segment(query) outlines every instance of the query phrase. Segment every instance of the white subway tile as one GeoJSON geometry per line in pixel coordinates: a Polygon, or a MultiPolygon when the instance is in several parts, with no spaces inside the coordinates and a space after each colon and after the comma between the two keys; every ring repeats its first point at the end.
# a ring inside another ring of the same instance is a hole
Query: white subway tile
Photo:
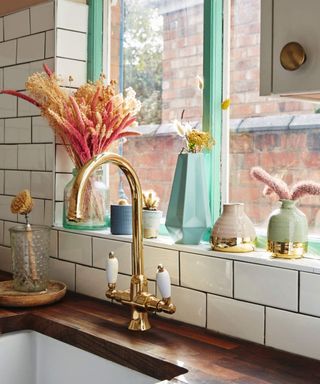
{"type": "Polygon", "coordinates": [[[73,291],[75,291],[75,271],[76,265],[73,263],[68,262],[52,258],[50,258],[49,265],[49,277],[50,279],[59,281],[63,282],[67,285],[67,289],[73,291]]]}
{"type": "Polygon", "coordinates": [[[13,41],[4,42],[0,43],[0,67],[16,64],[16,40],[11,40],[13,41]]]}
{"type": "Polygon", "coordinates": [[[56,145],[56,172],[69,172],[71,173],[74,167],[74,165],[64,146],[65,145],[56,145]]]}
{"type": "MultiPolygon", "coordinates": [[[[0,194],[4,194],[4,170],[0,170],[0,194]]],[[[1,146],[0,149],[1,151],[1,146]]]]}
{"type": "Polygon", "coordinates": [[[57,46],[56,53],[58,57],[61,57],[73,59],[86,61],[87,57],[87,35],[83,33],[65,30],[59,29],[57,31],[57,46]]]}
{"type": "Polygon", "coordinates": [[[3,242],[4,245],[9,247],[11,245],[10,240],[10,228],[14,227],[18,225],[17,223],[5,221],[4,224],[3,242]]]}
{"type": "Polygon", "coordinates": [[[29,63],[25,64],[15,65],[13,66],[7,67],[3,69],[4,73],[4,88],[6,89],[23,90],[25,89],[25,83],[29,75],[29,71],[30,65],[29,63]]]}
{"type": "Polygon", "coordinates": [[[107,239],[93,238],[93,266],[100,268],[105,268],[106,260],[107,257],[112,250],[119,261],[119,272],[131,275],[132,271],[131,258],[131,243],[128,243],[120,241],[116,241],[107,239]]]}
{"type": "Polygon", "coordinates": [[[54,136],[53,131],[49,125],[46,119],[45,119],[41,116],[37,117],[33,117],[32,120],[32,139],[33,143],[50,143],[54,141],[54,136]]]}
{"type": "MultiPolygon", "coordinates": [[[[4,143],[4,119],[0,119],[0,143],[4,143]]],[[[0,74],[1,76],[1,72],[0,74]]]]}
{"type": "MultiPolygon", "coordinates": [[[[44,216],[44,200],[38,199],[33,198],[33,207],[32,211],[29,216],[29,219],[31,224],[44,225],[44,221],[45,217],[44,216]]],[[[24,223],[25,221],[24,216],[20,215],[18,215],[18,221],[24,223]]]]}
{"type": "Polygon", "coordinates": [[[58,3],[56,19],[56,24],[57,28],[67,29],[76,31],[87,32],[88,28],[88,6],[84,4],[77,3],[68,1],[59,1],[58,3]]]}
{"type": "Polygon", "coordinates": [[[208,328],[217,332],[244,339],[262,344],[264,343],[264,307],[259,305],[237,301],[232,299],[208,294],[208,321],[207,326],[208,328]]]}
{"type": "Polygon", "coordinates": [[[93,268],[86,267],[81,265],[76,265],[76,292],[104,300],[106,299],[105,294],[106,288],[106,284],[105,271],[93,268]]]}
{"type": "Polygon", "coordinates": [[[54,225],[53,224],[53,201],[51,200],[46,200],[45,203],[45,216],[44,221],[45,225],[50,226],[54,225]]]}
{"type": "Polygon", "coordinates": [[[47,58],[54,57],[55,55],[55,31],[54,30],[46,32],[45,43],[45,57],[47,58]]]}
{"type": "Polygon", "coordinates": [[[2,42],[4,38],[3,33],[3,17],[1,17],[0,20],[0,42],[2,42]]]}
{"type": "Polygon", "coordinates": [[[13,66],[4,68],[4,88],[8,89],[23,90],[25,89],[25,83],[28,77],[35,72],[43,72],[43,65],[44,61],[42,59],[41,61],[37,61],[13,66]]]}
{"type": "Polygon", "coordinates": [[[320,290],[320,275],[316,274],[307,273],[301,272],[300,275],[300,312],[306,313],[320,317],[320,300],[319,296],[320,290]]]}
{"type": "Polygon", "coordinates": [[[46,157],[45,155],[46,161],[46,171],[52,171],[54,166],[54,150],[55,146],[53,142],[52,144],[45,144],[45,149],[46,157]]]}
{"type": "Polygon", "coordinates": [[[18,169],[39,170],[45,170],[45,144],[28,144],[26,145],[18,145],[18,169]]]}
{"type": "Polygon", "coordinates": [[[0,97],[0,106],[1,104],[0,113],[0,118],[9,117],[16,117],[17,115],[17,98],[10,95],[1,94],[0,97]]]}
{"type": "Polygon", "coordinates": [[[0,246],[0,269],[3,271],[11,273],[12,271],[12,263],[11,248],[0,246]]]}
{"type": "Polygon", "coordinates": [[[47,3],[38,5],[30,8],[31,29],[31,33],[35,33],[44,31],[55,28],[54,27],[54,4],[53,2],[49,2],[47,3]]]}
{"type": "Polygon", "coordinates": [[[0,220],[0,245],[3,245],[4,239],[4,222],[0,220]]]}
{"type": "Polygon", "coordinates": [[[51,229],[50,236],[50,256],[57,258],[58,256],[58,231],[51,229]]]}
{"type": "Polygon", "coordinates": [[[15,145],[0,145],[0,168],[7,169],[16,169],[17,167],[17,146],[15,145]]]}
{"type": "Polygon", "coordinates": [[[56,58],[56,73],[61,79],[61,85],[70,86],[69,76],[72,75],[73,79],[72,84],[73,87],[78,87],[86,83],[87,71],[87,66],[86,62],[79,61],[68,59],[60,58],[56,58]]]}
{"type": "Polygon", "coordinates": [[[10,195],[14,195],[18,194],[22,190],[26,189],[30,190],[30,172],[28,171],[5,171],[5,194],[10,195]]]}
{"type": "Polygon", "coordinates": [[[54,219],[54,224],[58,226],[62,226],[63,212],[63,203],[57,202],[55,202],[54,219]]]}
{"type": "Polygon", "coordinates": [[[42,198],[47,199],[52,199],[53,191],[53,176],[52,172],[31,172],[31,195],[34,197],[42,198]]]}
{"type": "Polygon", "coordinates": [[[145,275],[148,277],[146,278],[155,280],[156,276],[157,267],[159,264],[163,264],[170,274],[172,284],[179,284],[179,256],[178,251],[159,248],[147,246],[144,246],[144,259],[145,275]]]}
{"type": "MultiPolygon", "coordinates": [[[[157,290],[156,286],[156,282],[151,280],[146,281],[148,282],[148,292],[156,296],[157,292],[156,290],[157,290]]],[[[158,294],[160,295],[159,292],[158,294]]],[[[129,286],[128,287],[129,289],[129,286]]]]}
{"type": "Polygon", "coordinates": [[[206,323],[206,294],[204,293],[193,290],[175,286],[172,286],[172,300],[176,307],[176,312],[172,315],[160,314],[162,316],[185,322],[191,324],[202,327],[205,327],[206,323]]]}
{"type": "Polygon", "coordinates": [[[266,345],[293,353],[317,359],[320,359],[320,351],[319,347],[320,343],[320,319],[318,318],[308,316],[270,308],[266,308],[266,345]]]}
{"type": "Polygon", "coordinates": [[[235,262],[234,267],[234,297],[240,299],[257,303],[264,304],[275,307],[297,311],[298,307],[298,272],[296,271],[239,262],[235,262]]]}
{"type": "Polygon", "coordinates": [[[45,33],[40,33],[38,34],[29,36],[18,39],[17,56],[17,63],[39,60],[44,59],[45,51],[45,33]]]}
{"type": "Polygon", "coordinates": [[[14,39],[23,36],[29,35],[30,33],[30,27],[29,10],[24,10],[20,12],[16,12],[4,17],[4,38],[5,40],[14,39]]]}
{"type": "Polygon", "coordinates": [[[232,279],[233,275],[232,266],[232,261],[188,253],[181,252],[180,255],[181,281],[181,285],[187,287],[199,290],[218,294],[226,296],[232,296],[232,279]]]}
{"type": "Polygon", "coordinates": [[[87,265],[92,265],[92,259],[91,238],[90,236],[82,235],[78,235],[73,233],[65,232],[59,232],[59,258],[69,261],[76,262],[87,265]]]}
{"type": "Polygon", "coordinates": [[[18,101],[18,116],[40,116],[40,109],[38,108],[34,105],[26,101],[19,98],[18,101]]]}
{"type": "Polygon", "coordinates": [[[31,143],[31,118],[27,117],[22,118],[5,119],[5,143],[31,143]]]}
{"type": "Polygon", "coordinates": [[[11,213],[10,206],[11,206],[12,196],[6,196],[0,195],[0,218],[1,220],[16,221],[17,219],[17,214],[15,214],[11,213]]]}
{"type": "Polygon", "coordinates": [[[70,174],[58,174],[57,172],[56,176],[55,191],[55,200],[59,201],[63,201],[64,197],[64,189],[67,184],[72,179],[72,175],[70,174]]]}

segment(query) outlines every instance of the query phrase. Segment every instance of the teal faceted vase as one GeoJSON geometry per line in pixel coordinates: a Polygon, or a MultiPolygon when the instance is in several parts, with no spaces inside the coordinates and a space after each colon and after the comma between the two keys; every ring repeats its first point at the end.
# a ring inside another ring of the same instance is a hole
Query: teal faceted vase
{"type": "Polygon", "coordinates": [[[281,207],[275,210],[271,215],[269,219],[267,236],[268,240],[267,250],[272,252],[273,257],[293,259],[302,257],[307,252],[308,246],[308,225],[306,217],[296,206],[296,201],[292,200],[281,200],[281,207]]]}
{"type": "Polygon", "coordinates": [[[205,176],[204,158],[202,153],[180,153],[178,158],[172,188],[166,219],[165,225],[170,235],[176,244],[199,244],[204,233],[211,225],[210,209],[209,205],[208,192],[205,176]]]}

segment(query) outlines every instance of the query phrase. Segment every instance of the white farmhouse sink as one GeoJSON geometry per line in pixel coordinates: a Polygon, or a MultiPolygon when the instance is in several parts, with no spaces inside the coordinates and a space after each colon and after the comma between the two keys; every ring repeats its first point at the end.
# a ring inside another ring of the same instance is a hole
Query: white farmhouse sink
{"type": "Polygon", "coordinates": [[[89,384],[126,384],[130,383],[137,384],[146,384],[159,382],[158,380],[90,353],[34,331],[21,331],[0,335],[0,384],[89,384]]]}

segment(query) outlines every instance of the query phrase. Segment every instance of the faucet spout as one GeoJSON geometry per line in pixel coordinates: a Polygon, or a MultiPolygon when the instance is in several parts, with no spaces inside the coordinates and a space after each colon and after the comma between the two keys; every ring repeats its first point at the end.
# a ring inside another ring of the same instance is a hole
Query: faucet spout
{"type": "MultiPolygon", "coordinates": [[[[106,263],[111,269],[107,275],[111,276],[106,293],[106,297],[131,307],[131,320],[129,326],[129,330],[137,330],[144,331],[150,329],[150,324],[148,318],[148,311],[159,312],[174,313],[176,308],[172,302],[169,294],[170,278],[168,274],[163,267],[158,268],[158,272],[164,275],[159,279],[167,284],[167,289],[164,290],[165,297],[160,299],[148,292],[148,288],[147,279],[144,273],[143,240],[142,235],[142,191],[140,182],[136,173],[130,163],[124,158],[117,154],[106,152],[96,156],[82,167],[79,171],[73,185],[69,202],[68,218],[72,221],[81,221],[83,214],[82,210],[84,199],[86,184],[90,176],[95,169],[106,163],[111,163],[117,165],[125,174],[130,186],[132,201],[132,232],[133,236],[132,247],[132,273],[130,288],[126,290],[117,290],[116,287],[117,262],[110,261],[106,263]]],[[[114,260],[114,255],[112,252],[108,258],[114,260]]]]}
{"type": "Polygon", "coordinates": [[[81,221],[83,215],[82,211],[85,187],[89,177],[95,169],[107,163],[111,163],[117,165],[124,173],[128,181],[130,187],[132,199],[132,232],[133,236],[132,255],[132,268],[133,274],[138,276],[144,274],[143,255],[142,219],[142,191],[139,179],[131,164],[124,158],[120,155],[108,152],[105,152],[98,155],[84,165],[79,171],[73,185],[69,204],[68,219],[71,221],[81,221]]]}

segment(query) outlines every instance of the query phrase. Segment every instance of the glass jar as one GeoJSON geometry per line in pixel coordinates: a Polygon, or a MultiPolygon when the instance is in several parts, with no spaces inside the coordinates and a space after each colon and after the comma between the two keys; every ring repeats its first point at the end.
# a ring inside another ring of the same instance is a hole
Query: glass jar
{"type": "Polygon", "coordinates": [[[78,222],[71,221],[68,219],[69,201],[74,182],[78,172],[78,171],[75,167],[72,173],[73,177],[69,183],[66,186],[64,190],[63,223],[63,227],[68,229],[87,230],[105,229],[108,223],[109,191],[106,185],[103,181],[103,172],[102,168],[96,169],[89,178],[84,193],[84,200],[82,210],[84,216],[82,221],[78,222]]]}
{"type": "Polygon", "coordinates": [[[18,291],[29,292],[45,291],[48,284],[48,271],[50,243],[50,227],[39,225],[19,225],[9,229],[10,233],[11,247],[13,267],[13,281],[14,289],[18,291]]]}

